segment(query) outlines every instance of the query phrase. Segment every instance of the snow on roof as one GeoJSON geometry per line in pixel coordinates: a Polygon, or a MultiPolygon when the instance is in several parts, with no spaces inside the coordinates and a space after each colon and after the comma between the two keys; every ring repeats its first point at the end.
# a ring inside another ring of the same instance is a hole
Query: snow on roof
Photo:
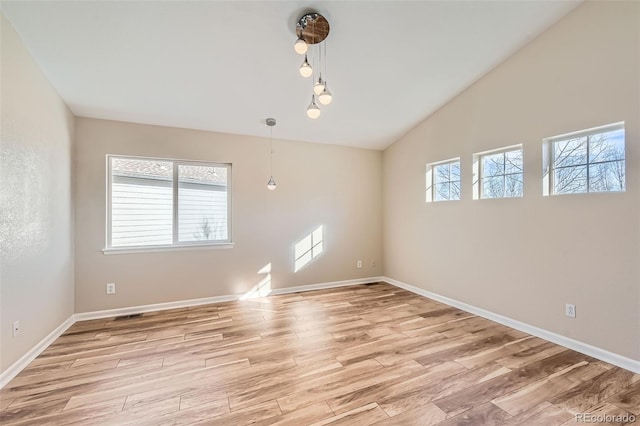
{"type": "MultiPolygon", "coordinates": [[[[173,174],[173,162],[160,160],[134,159],[112,158],[111,167],[112,174],[116,176],[151,179],[168,181],[172,180],[173,174]]],[[[178,164],[179,181],[184,182],[214,185],[227,185],[227,169],[222,167],[182,164],[178,164]]]]}

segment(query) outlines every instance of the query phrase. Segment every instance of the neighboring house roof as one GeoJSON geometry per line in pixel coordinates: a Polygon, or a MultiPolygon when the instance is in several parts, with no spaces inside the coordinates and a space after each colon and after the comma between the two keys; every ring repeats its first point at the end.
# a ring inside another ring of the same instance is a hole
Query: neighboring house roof
{"type": "MultiPolygon", "coordinates": [[[[111,169],[112,174],[116,176],[139,178],[151,179],[168,181],[172,180],[174,164],[170,161],[139,159],[112,158],[111,169]]],[[[180,182],[184,182],[213,185],[227,185],[227,168],[210,166],[179,164],[179,178],[180,182]]]]}

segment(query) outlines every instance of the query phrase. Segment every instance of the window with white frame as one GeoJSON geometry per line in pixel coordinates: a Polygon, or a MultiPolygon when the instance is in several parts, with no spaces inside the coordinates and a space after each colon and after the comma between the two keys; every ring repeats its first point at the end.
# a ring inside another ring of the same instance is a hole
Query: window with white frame
{"type": "Polygon", "coordinates": [[[523,196],[523,152],[522,145],[518,145],[496,150],[482,153],[474,154],[474,199],[521,197],[523,196]]]}
{"type": "Polygon", "coordinates": [[[453,200],[460,200],[460,159],[456,158],[451,160],[427,164],[426,175],[426,201],[429,202],[453,200]]]}
{"type": "Polygon", "coordinates": [[[230,191],[231,165],[214,163],[148,158],[108,156],[108,192],[107,249],[163,247],[194,245],[208,245],[230,242],[230,191]]]}
{"type": "Polygon", "coordinates": [[[624,122],[582,131],[556,137],[545,139],[544,148],[543,165],[545,170],[544,195],[553,195],[598,192],[625,192],[625,137],[624,122]]]}

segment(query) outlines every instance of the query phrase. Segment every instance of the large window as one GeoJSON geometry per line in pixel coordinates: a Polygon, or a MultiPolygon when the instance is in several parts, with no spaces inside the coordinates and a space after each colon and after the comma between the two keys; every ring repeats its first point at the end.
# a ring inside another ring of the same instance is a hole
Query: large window
{"type": "Polygon", "coordinates": [[[230,243],[230,179],[231,165],[161,159],[108,156],[108,203],[107,248],[140,248],[230,243]]]}
{"type": "Polygon", "coordinates": [[[544,160],[546,172],[545,189],[545,195],[554,194],[569,194],[595,192],[618,192],[625,191],[625,135],[623,122],[617,124],[546,139],[544,146],[547,151],[544,160]]]}
{"type": "Polygon", "coordinates": [[[474,194],[474,198],[490,198],[523,197],[523,153],[522,146],[518,145],[502,149],[498,151],[491,151],[474,155],[474,171],[477,176],[474,180],[475,187],[474,194]]]}
{"type": "Polygon", "coordinates": [[[460,200],[460,161],[457,157],[456,159],[440,162],[427,164],[426,179],[426,201],[429,202],[435,201],[460,200]]]}

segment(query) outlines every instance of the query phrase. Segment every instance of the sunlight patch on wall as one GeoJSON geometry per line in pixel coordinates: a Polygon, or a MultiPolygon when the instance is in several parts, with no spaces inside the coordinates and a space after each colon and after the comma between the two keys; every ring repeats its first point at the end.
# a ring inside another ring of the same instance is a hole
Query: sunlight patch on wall
{"type": "Polygon", "coordinates": [[[266,274],[266,276],[256,284],[246,293],[239,297],[240,300],[247,300],[259,298],[268,296],[272,292],[271,281],[271,263],[269,263],[258,271],[258,274],[266,274]]]}
{"type": "Polygon", "coordinates": [[[323,225],[320,225],[312,232],[295,244],[294,251],[294,272],[297,272],[308,264],[323,252],[323,225]]]}

